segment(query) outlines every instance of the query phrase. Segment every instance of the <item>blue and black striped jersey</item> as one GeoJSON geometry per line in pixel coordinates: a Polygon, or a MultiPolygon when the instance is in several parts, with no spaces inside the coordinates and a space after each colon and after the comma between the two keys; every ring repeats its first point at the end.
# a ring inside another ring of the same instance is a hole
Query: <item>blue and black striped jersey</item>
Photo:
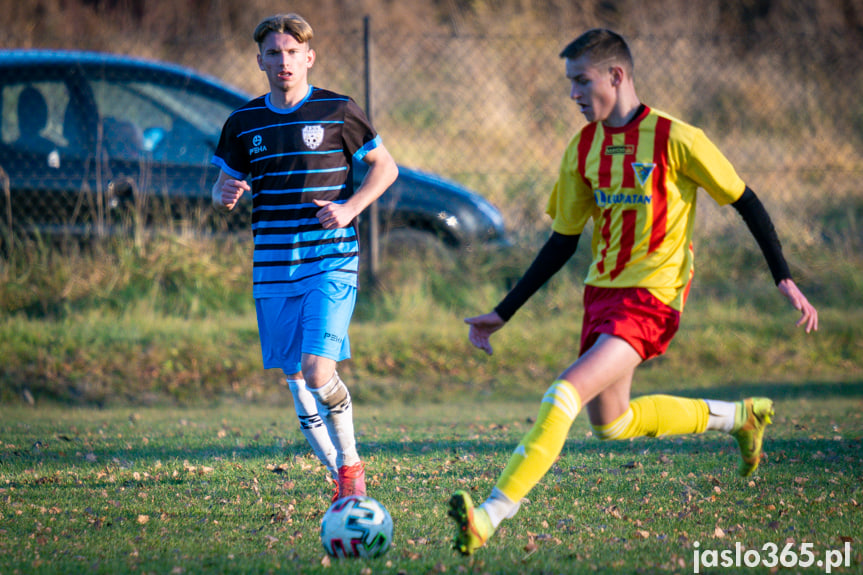
{"type": "Polygon", "coordinates": [[[294,296],[304,293],[324,278],[357,285],[359,247],[356,226],[326,231],[317,220],[314,199],[343,202],[353,194],[352,159],[361,160],[367,153],[380,145],[380,139],[364,113],[350,97],[310,86],[308,96],[291,109],[280,109],[270,105],[269,94],[256,98],[234,111],[225,123],[212,163],[234,178],[247,180],[252,189],[253,209],[252,228],[254,239],[253,297],[294,296]]]}

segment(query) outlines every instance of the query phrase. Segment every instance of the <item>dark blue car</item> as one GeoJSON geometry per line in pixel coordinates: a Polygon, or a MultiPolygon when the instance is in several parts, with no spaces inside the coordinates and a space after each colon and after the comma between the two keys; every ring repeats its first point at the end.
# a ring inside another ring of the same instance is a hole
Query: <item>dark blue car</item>
{"type": "MultiPolygon", "coordinates": [[[[94,237],[165,227],[175,231],[214,233],[249,230],[250,201],[245,197],[240,208],[227,215],[218,214],[210,207],[210,189],[218,174],[210,162],[225,118],[251,97],[181,66],[110,54],[60,51],[0,51],[0,229],[7,232],[84,237],[94,237]]],[[[382,242],[431,242],[457,249],[506,243],[503,220],[498,210],[480,195],[441,177],[401,167],[398,179],[378,202],[382,242]]],[[[355,170],[358,180],[366,171],[361,161],[355,170]]]]}

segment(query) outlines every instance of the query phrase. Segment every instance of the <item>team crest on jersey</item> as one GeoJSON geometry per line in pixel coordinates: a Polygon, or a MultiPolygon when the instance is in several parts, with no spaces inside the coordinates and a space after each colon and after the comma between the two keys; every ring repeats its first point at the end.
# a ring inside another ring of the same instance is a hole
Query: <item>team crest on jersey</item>
{"type": "Polygon", "coordinates": [[[249,155],[259,154],[267,151],[267,147],[263,142],[261,135],[255,135],[252,140],[253,147],[249,149],[249,155]]]}
{"type": "Polygon", "coordinates": [[[646,181],[647,181],[656,165],[657,164],[651,163],[642,163],[634,162],[631,164],[634,171],[636,177],[640,185],[644,186],[646,181]]]}
{"type": "Polygon", "coordinates": [[[320,125],[310,125],[304,127],[302,131],[303,140],[307,147],[313,150],[318,148],[322,144],[324,133],[324,128],[320,125]]]}

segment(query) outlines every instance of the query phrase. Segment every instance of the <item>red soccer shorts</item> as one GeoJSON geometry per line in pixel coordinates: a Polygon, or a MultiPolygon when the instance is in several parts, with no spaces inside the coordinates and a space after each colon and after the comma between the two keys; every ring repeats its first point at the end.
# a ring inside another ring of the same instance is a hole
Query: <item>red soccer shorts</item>
{"type": "Polygon", "coordinates": [[[604,288],[586,285],[584,295],[584,314],[581,338],[581,354],[587,351],[602,333],[613,335],[621,338],[628,342],[644,360],[663,354],[678,330],[680,319],[680,312],[661,302],[645,288],[604,288]]]}

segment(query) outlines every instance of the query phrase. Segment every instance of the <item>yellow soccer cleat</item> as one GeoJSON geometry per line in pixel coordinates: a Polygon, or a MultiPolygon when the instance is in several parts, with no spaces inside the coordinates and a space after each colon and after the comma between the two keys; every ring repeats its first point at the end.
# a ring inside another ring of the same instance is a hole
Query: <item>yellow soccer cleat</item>
{"type": "Polygon", "coordinates": [[[761,460],[763,436],[766,426],[772,422],[771,418],[774,414],[773,400],[766,398],[748,398],[738,403],[735,427],[730,434],[737,440],[740,449],[742,461],[739,468],[740,475],[745,477],[751,475],[757,468],[761,460]]]}
{"type": "Polygon", "coordinates": [[[456,523],[457,530],[454,539],[454,548],[464,555],[470,555],[485,544],[495,530],[485,510],[474,506],[471,498],[466,490],[457,490],[449,500],[449,515],[456,523]]]}

